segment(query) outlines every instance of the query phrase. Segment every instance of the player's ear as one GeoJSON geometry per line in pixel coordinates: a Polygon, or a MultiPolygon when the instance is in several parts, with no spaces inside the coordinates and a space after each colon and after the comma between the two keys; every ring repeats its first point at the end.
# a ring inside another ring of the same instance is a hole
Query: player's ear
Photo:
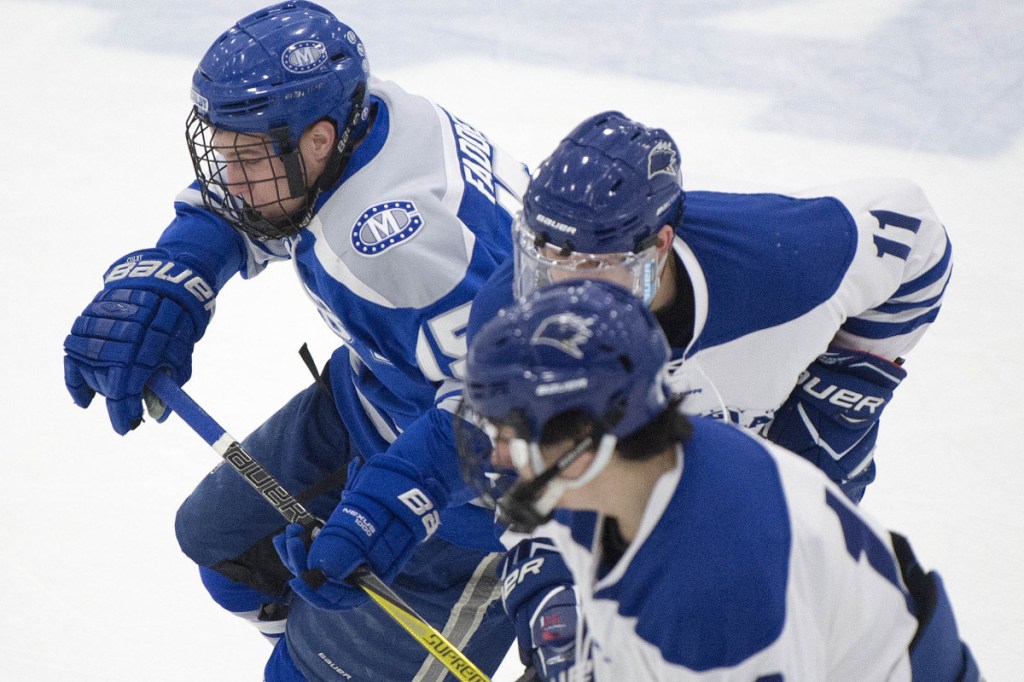
{"type": "MultiPolygon", "coordinates": [[[[561,477],[567,480],[575,480],[581,478],[590,468],[596,457],[596,453],[594,449],[590,449],[583,453],[570,465],[561,473],[561,477]]],[[[553,464],[553,461],[547,464],[553,464]]]]}
{"type": "Polygon", "coordinates": [[[304,147],[304,151],[314,159],[323,162],[329,157],[334,147],[335,137],[335,128],[328,120],[321,120],[309,126],[302,135],[300,144],[304,147]]]}
{"type": "Polygon", "coordinates": [[[675,231],[671,224],[666,224],[658,231],[657,242],[657,250],[659,256],[664,256],[671,248],[675,235],[675,231]]]}

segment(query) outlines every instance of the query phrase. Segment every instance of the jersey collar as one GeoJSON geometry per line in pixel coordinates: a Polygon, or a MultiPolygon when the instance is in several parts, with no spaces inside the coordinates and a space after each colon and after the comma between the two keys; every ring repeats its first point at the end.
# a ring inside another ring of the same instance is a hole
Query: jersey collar
{"type": "Polygon", "coordinates": [[[673,249],[689,276],[692,285],[694,297],[694,310],[693,335],[685,351],[684,356],[690,355],[698,340],[706,324],[708,315],[708,291],[706,279],[698,260],[693,252],[683,239],[676,235],[673,242],[673,249]]]}

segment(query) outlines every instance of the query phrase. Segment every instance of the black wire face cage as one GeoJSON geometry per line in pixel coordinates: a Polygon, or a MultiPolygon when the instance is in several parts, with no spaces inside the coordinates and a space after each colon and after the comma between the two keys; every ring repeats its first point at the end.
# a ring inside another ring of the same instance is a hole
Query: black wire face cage
{"type": "Polygon", "coordinates": [[[494,444],[490,426],[486,419],[475,413],[463,399],[458,409],[454,421],[455,438],[460,461],[461,472],[464,480],[478,497],[478,500],[494,510],[498,499],[519,479],[515,470],[496,468],[490,463],[494,444]]]}
{"type": "Polygon", "coordinates": [[[193,108],[186,123],[186,135],[196,177],[200,185],[205,206],[237,228],[258,240],[279,239],[296,235],[308,224],[313,212],[313,203],[307,182],[304,163],[286,128],[272,129],[269,136],[237,133],[215,128],[193,108]],[[228,184],[228,161],[232,163],[233,184],[228,184]],[[242,194],[253,197],[257,203],[249,203],[242,194]]]}

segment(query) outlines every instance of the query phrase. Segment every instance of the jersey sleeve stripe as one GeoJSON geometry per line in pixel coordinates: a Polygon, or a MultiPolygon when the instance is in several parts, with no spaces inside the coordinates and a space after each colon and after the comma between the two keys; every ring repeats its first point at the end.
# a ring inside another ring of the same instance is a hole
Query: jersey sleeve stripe
{"type": "Polygon", "coordinates": [[[951,257],[951,244],[947,239],[944,253],[941,259],[937,263],[924,273],[910,281],[905,283],[898,288],[893,296],[894,298],[904,296],[918,291],[930,285],[939,280],[946,274],[949,269],[951,257]]]}
{"type": "Polygon", "coordinates": [[[864,338],[875,339],[882,339],[904,335],[909,333],[924,325],[929,324],[935,320],[940,308],[936,307],[926,313],[901,322],[883,322],[873,321],[857,318],[851,318],[843,324],[842,329],[847,332],[864,338]]]}
{"type": "Polygon", "coordinates": [[[892,314],[915,309],[920,309],[929,308],[940,302],[944,294],[948,279],[947,279],[939,293],[933,297],[923,300],[917,301],[897,302],[883,303],[872,310],[876,312],[892,314]]]}

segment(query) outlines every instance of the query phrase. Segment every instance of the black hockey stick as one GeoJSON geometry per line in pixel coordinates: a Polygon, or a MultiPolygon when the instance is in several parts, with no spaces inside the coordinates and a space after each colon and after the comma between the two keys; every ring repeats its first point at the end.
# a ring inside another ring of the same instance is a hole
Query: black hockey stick
{"type": "MultiPolygon", "coordinates": [[[[272,506],[290,523],[300,523],[313,537],[323,525],[323,521],[312,514],[286,490],[231,436],[167,375],[158,373],[148,382],[148,388],[201,437],[272,506]]],[[[426,621],[392,589],[368,569],[360,567],[348,579],[366,592],[368,596],[462,682],[490,682],[490,678],[478,668],[437,630],[426,621]]],[[[320,573],[320,580],[327,579],[320,573]]]]}

